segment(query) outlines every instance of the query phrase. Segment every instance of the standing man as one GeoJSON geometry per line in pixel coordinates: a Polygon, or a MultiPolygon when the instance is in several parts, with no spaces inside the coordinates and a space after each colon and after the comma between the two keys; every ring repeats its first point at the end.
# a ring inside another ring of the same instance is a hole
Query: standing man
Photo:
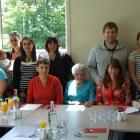
{"type": "Polygon", "coordinates": [[[97,46],[93,48],[92,49],[88,59],[88,63],[87,64],[88,66],[91,70],[91,74],[92,78],[96,84],[97,86],[102,84],[102,79],[104,75],[105,71],[105,70],[107,66],[110,62],[112,58],[115,58],[119,60],[123,68],[123,70],[124,74],[127,70],[128,56],[128,52],[124,45],[120,43],[117,39],[118,33],[118,28],[116,24],[117,23],[112,22],[108,22],[103,26],[103,30],[104,42],[103,42],[97,46]]]}

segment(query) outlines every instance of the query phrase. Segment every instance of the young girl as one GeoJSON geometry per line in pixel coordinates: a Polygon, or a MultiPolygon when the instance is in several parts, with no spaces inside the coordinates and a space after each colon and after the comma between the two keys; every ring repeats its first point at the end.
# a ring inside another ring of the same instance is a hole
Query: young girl
{"type": "Polygon", "coordinates": [[[35,45],[32,39],[28,37],[24,37],[21,42],[21,56],[17,57],[14,63],[13,76],[13,81],[14,89],[17,89],[18,91],[19,96],[22,104],[23,102],[24,104],[26,97],[28,83],[31,79],[37,75],[36,66],[36,52],[35,45]]]}
{"type": "Polygon", "coordinates": [[[112,59],[109,65],[107,66],[103,80],[103,84],[102,85],[97,87],[96,96],[96,100],[97,104],[111,105],[120,106],[124,106],[131,105],[130,87],[130,86],[129,82],[125,80],[122,68],[120,62],[116,59],[112,59]]]}

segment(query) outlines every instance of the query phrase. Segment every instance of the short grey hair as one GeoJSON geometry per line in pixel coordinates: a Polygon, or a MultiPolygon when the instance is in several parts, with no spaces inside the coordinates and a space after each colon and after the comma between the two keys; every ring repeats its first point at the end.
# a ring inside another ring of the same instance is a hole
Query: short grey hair
{"type": "Polygon", "coordinates": [[[80,63],[75,64],[72,68],[72,74],[75,75],[76,71],[81,70],[85,71],[86,74],[87,72],[87,68],[84,64],[80,63]]]}

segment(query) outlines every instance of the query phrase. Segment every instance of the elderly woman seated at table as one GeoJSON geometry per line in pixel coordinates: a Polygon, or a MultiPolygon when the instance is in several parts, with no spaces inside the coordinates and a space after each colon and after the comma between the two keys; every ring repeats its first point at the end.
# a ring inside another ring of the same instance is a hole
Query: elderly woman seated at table
{"type": "Polygon", "coordinates": [[[88,68],[84,65],[79,63],[77,64],[75,64],[72,68],[72,73],[74,77],[74,80],[69,81],[67,84],[64,96],[64,102],[65,104],[69,104],[73,103],[72,104],[76,101],[77,101],[81,104],[84,104],[84,106],[89,107],[93,104],[95,103],[95,88],[92,81],[86,79],[87,69],[88,68]]]}
{"type": "Polygon", "coordinates": [[[119,60],[115,59],[112,59],[110,63],[107,67],[105,73],[102,85],[97,87],[96,94],[96,100],[97,104],[111,105],[120,106],[126,106],[131,104],[130,87],[130,83],[126,80],[125,80],[122,68],[120,63],[119,60]]]}
{"type": "Polygon", "coordinates": [[[62,86],[58,78],[54,76],[48,74],[49,70],[49,60],[45,58],[42,58],[40,57],[37,62],[37,66],[36,70],[38,71],[39,75],[34,78],[29,82],[27,94],[27,103],[45,104],[48,104],[53,100],[55,104],[62,104],[63,102],[63,91],[62,86]]]}

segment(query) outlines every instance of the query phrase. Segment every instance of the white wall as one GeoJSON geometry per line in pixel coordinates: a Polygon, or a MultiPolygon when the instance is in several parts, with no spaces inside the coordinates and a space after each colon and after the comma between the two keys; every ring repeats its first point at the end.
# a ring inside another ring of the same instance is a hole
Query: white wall
{"type": "Polygon", "coordinates": [[[136,42],[135,38],[138,31],[140,31],[140,13],[139,15],[140,7],[140,0],[66,0],[67,26],[67,46],[69,51],[75,62],[79,62],[86,63],[90,51],[92,47],[99,43],[103,40],[102,32],[102,28],[105,22],[112,21],[116,22],[119,28],[119,32],[118,39],[126,45],[126,47],[132,48],[135,47],[136,42]]]}

